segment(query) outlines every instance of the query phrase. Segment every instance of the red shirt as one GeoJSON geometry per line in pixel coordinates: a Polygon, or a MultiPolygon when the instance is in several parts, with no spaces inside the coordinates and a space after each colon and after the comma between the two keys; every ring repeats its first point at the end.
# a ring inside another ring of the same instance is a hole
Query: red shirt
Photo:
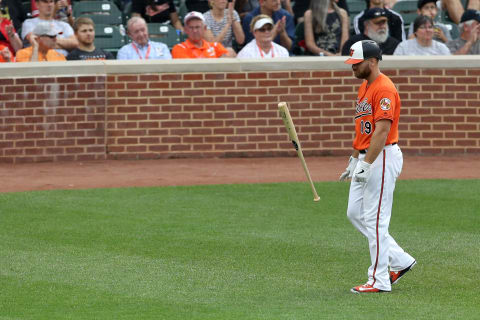
{"type": "Polygon", "coordinates": [[[386,145],[398,142],[398,127],[401,104],[399,95],[393,82],[385,75],[380,73],[370,86],[367,86],[368,82],[365,80],[359,88],[358,95],[356,102],[355,125],[355,138],[353,144],[354,149],[361,150],[368,149],[372,135],[375,129],[375,123],[380,120],[387,119],[392,121],[391,128],[386,141],[386,145]]]}

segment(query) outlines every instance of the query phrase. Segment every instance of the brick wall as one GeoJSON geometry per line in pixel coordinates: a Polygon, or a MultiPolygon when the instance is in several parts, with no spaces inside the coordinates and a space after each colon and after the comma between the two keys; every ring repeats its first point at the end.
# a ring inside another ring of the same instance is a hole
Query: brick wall
{"type": "MultiPolygon", "coordinates": [[[[92,75],[73,75],[0,78],[0,162],[11,163],[50,161],[77,161],[107,159],[147,159],[177,157],[243,157],[293,155],[294,151],[288,139],[277,109],[277,102],[288,101],[305,155],[345,155],[349,153],[353,136],[353,104],[360,81],[354,78],[350,69],[332,70],[291,70],[199,72],[111,73],[92,75]]],[[[389,68],[381,69],[397,84],[402,100],[402,115],[400,127],[400,144],[404,152],[411,154],[465,154],[480,153],[480,68],[389,68]]]]}

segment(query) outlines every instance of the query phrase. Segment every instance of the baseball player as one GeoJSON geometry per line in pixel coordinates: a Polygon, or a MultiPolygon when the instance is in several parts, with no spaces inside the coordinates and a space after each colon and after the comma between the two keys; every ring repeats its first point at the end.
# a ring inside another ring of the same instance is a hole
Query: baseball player
{"type": "Polygon", "coordinates": [[[359,89],[356,101],[355,124],[355,137],[353,143],[353,151],[346,170],[340,177],[341,181],[351,177],[347,215],[352,224],[368,239],[371,262],[368,272],[368,281],[363,285],[356,286],[350,290],[354,293],[391,292],[391,285],[395,283],[416,264],[415,259],[403,250],[390,235],[388,231],[391,213],[395,183],[402,170],[403,160],[402,153],[398,145],[398,125],[401,105],[399,95],[392,81],[385,75],[380,72],[378,64],[382,57],[380,48],[374,40],[362,40],[353,44],[350,49],[350,56],[344,63],[351,64],[355,77],[364,80],[359,89]]]}

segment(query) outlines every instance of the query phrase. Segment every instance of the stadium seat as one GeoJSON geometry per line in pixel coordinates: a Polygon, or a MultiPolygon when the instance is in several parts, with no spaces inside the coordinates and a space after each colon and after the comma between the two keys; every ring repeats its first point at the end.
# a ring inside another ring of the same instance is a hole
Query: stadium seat
{"type": "Polygon", "coordinates": [[[366,9],[366,2],[362,0],[348,0],[347,3],[349,11],[350,25],[350,32],[351,34],[355,34],[355,32],[353,28],[353,23],[354,17],[364,10],[366,9]]]}
{"type": "Polygon", "coordinates": [[[458,27],[455,23],[450,23],[446,22],[445,24],[448,26],[451,26],[450,33],[452,39],[457,39],[460,35],[460,31],[458,27]]]}
{"type": "Polygon", "coordinates": [[[122,14],[114,2],[103,0],[105,1],[79,1],[73,2],[73,8],[74,16],[77,18],[81,16],[91,18],[95,24],[120,25],[123,23],[122,18],[122,14]]]}
{"type": "Polygon", "coordinates": [[[392,9],[394,11],[400,14],[402,17],[404,21],[404,25],[406,26],[413,22],[418,15],[417,10],[417,0],[402,0],[404,1],[399,1],[395,3],[392,9]]]}
{"type": "Polygon", "coordinates": [[[176,30],[172,25],[168,24],[152,23],[148,23],[148,28],[150,40],[164,43],[172,50],[173,46],[185,40],[185,36],[176,30]]]}
{"type": "Polygon", "coordinates": [[[126,44],[125,32],[123,26],[108,25],[102,24],[95,24],[95,46],[104,50],[109,51],[116,55],[117,51],[124,45],[126,44]]]}

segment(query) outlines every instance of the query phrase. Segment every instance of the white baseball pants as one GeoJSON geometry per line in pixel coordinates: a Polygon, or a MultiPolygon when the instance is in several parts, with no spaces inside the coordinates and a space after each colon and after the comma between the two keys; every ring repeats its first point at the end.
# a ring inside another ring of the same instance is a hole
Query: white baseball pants
{"type": "MultiPolygon", "coordinates": [[[[381,290],[391,291],[388,266],[393,271],[403,270],[413,263],[414,258],[404,251],[389,234],[388,232],[396,180],[401,172],[403,164],[403,155],[398,145],[387,145],[370,167],[371,175],[366,183],[354,182],[353,178],[350,186],[347,216],[352,223],[368,240],[371,260],[371,264],[368,270],[368,284],[381,290]]],[[[360,154],[358,159],[363,160],[366,154],[360,154]]]]}

